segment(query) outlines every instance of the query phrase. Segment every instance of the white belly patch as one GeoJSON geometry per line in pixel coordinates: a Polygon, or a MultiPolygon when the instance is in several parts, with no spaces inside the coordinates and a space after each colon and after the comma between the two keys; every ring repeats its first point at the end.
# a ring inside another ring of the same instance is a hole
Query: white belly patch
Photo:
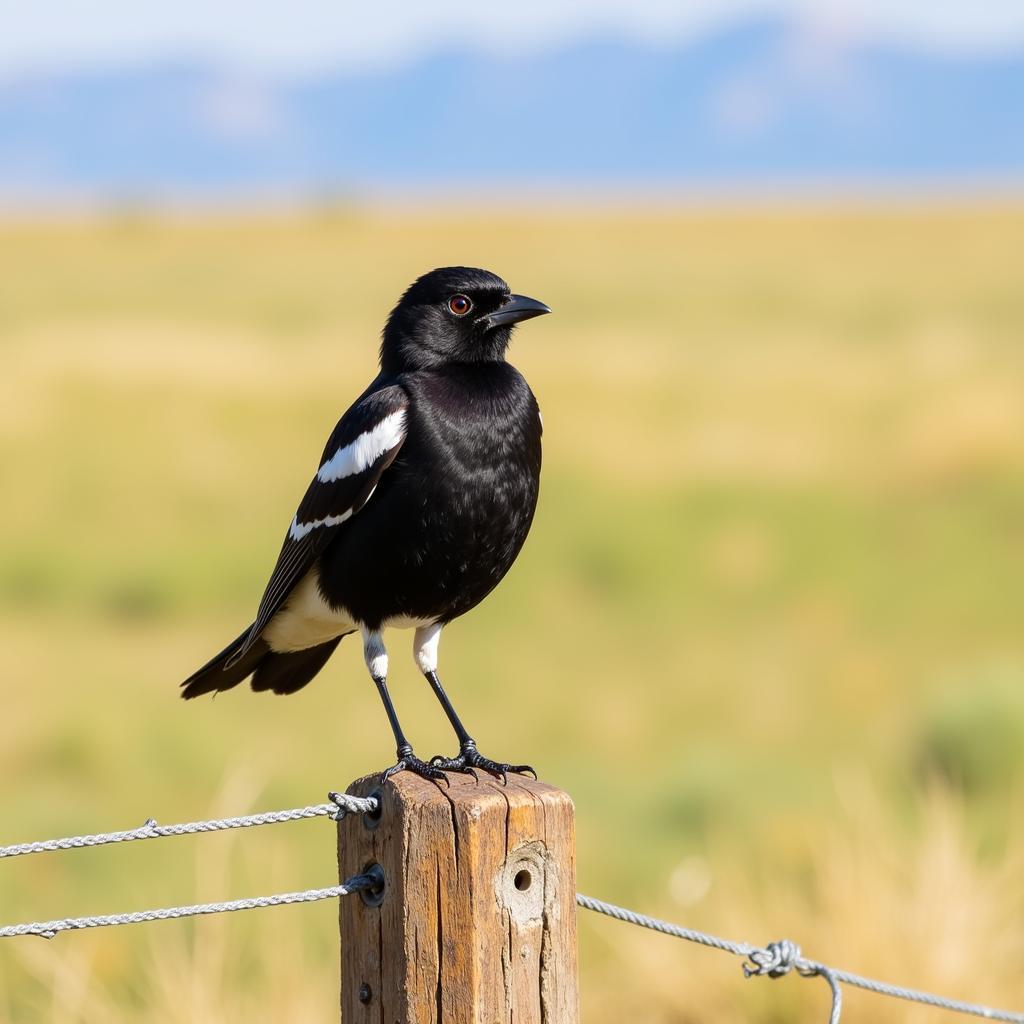
{"type": "Polygon", "coordinates": [[[418,629],[433,624],[436,620],[433,618],[423,618],[406,615],[397,615],[386,619],[382,625],[382,629],[418,629]]]}
{"type": "Polygon", "coordinates": [[[279,653],[299,651],[324,643],[357,628],[351,617],[344,608],[333,609],[323,597],[318,586],[318,574],[315,568],[308,572],[292,591],[282,609],[277,612],[263,632],[263,637],[274,651],[279,653]]]}

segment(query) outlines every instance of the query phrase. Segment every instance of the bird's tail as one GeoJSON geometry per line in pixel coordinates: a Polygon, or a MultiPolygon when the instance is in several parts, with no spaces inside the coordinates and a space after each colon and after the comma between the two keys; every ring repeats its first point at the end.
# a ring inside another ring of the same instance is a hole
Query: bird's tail
{"type": "Polygon", "coordinates": [[[341,637],[302,651],[279,653],[273,652],[262,637],[256,639],[244,654],[240,654],[252,627],[247,627],[238,638],[182,683],[182,698],[190,699],[212,692],[220,692],[234,687],[252,675],[252,690],[270,690],[279,694],[293,693],[308,683],[321,669],[339,644],[341,637]]]}
{"type": "Polygon", "coordinates": [[[228,667],[228,663],[238,654],[249,635],[251,627],[247,627],[240,636],[182,683],[182,698],[190,699],[212,692],[219,692],[236,686],[254,672],[261,660],[270,653],[268,644],[259,638],[243,656],[228,667]]]}

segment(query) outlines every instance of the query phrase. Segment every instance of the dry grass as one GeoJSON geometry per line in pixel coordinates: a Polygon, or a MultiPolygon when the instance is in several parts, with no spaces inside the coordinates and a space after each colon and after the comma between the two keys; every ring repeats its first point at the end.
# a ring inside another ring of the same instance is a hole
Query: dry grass
{"type": "MultiPolygon", "coordinates": [[[[914,824],[893,813],[861,776],[837,787],[842,817],[836,822],[785,826],[784,853],[740,855],[729,835],[723,835],[706,857],[685,857],[672,874],[663,913],[715,933],[762,944],[784,936],[797,939],[808,956],[873,977],[1005,1007],[1020,1007],[1023,997],[1024,933],[1020,927],[1024,896],[1019,882],[1024,865],[1023,833],[1015,826],[1010,842],[996,851],[982,852],[971,840],[962,798],[943,784],[928,785],[911,811],[914,824]]],[[[608,943],[614,967],[596,976],[591,996],[607,1020],[631,1018],[640,992],[644,994],[644,1021],[825,1020],[830,993],[819,980],[743,981],[739,962],[732,957],[622,927],[615,929],[587,916],[584,926],[608,943]]],[[[934,1020],[937,1012],[845,988],[847,1019],[885,1022],[934,1020]]]]}

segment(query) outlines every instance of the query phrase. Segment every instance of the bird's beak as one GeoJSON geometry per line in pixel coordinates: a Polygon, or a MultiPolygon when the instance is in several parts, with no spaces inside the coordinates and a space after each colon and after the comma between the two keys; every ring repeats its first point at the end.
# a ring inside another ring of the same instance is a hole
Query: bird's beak
{"type": "Polygon", "coordinates": [[[525,296],[513,294],[503,305],[483,318],[488,327],[510,325],[535,317],[550,313],[551,309],[544,303],[525,296]]]}

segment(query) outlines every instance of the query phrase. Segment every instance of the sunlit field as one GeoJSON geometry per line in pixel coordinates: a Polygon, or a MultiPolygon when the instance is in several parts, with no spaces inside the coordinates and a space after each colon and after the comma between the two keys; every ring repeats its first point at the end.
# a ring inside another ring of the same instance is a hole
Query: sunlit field
{"type": "MultiPolygon", "coordinates": [[[[0,538],[0,843],[309,803],[394,759],[389,729],[356,643],[346,642],[313,685],[287,700],[242,689],[185,705],[177,684],[250,621],[285,530],[336,419],[374,374],[379,327],[402,288],[421,271],[452,262],[487,266],[556,312],[520,329],[510,356],[529,378],[545,415],[545,467],[537,523],[517,566],[488,602],[444,632],[444,683],[487,754],[530,762],[577,801],[580,890],[740,940],[798,939],[807,955],[855,971],[1018,1009],[1024,1006],[1024,206],[904,209],[487,213],[450,207],[428,215],[331,209],[275,218],[162,220],[135,213],[86,222],[0,226],[0,538]]],[[[337,908],[326,904],[0,944],[0,1019],[15,1022],[275,1022],[337,1019],[337,908]]],[[[33,857],[0,863],[0,923],[191,902],[334,884],[333,828],[317,820],[247,832],[33,857]]],[[[732,957],[581,915],[581,983],[585,1021],[723,1022],[827,1019],[827,988],[821,980],[745,980],[732,957]]],[[[395,700],[421,755],[454,747],[444,719],[408,655],[410,634],[391,636],[395,700]]],[[[939,1016],[850,992],[844,1021],[926,1021],[939,1016]]]]}

